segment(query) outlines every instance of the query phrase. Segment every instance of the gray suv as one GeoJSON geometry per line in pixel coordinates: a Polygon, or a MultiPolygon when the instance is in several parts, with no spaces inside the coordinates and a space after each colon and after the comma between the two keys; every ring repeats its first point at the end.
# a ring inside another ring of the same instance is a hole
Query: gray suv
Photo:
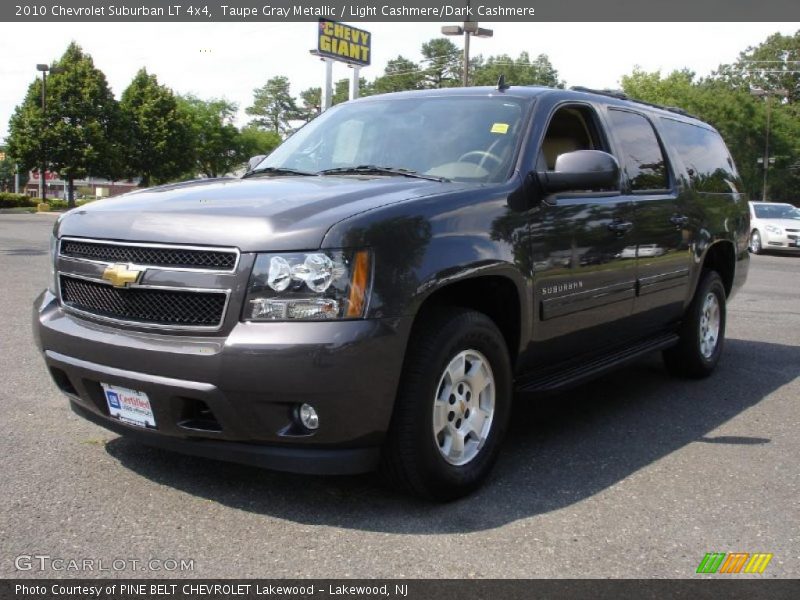
{"type": "Polygon", "coordinates": [[[657,350],[671,372],[695,378],[710,375],[722,353],[727,300],[745,280],[748,262],[748,207],[737,171],[722,138],[712,127],[680,111],[634,102],[617,93],[500,86],[496,88],[447,89],[376,96],[336,106],[308,124],[242,177],[193,181],[144,190],[74,209],[59,218],[52,235],[52,278],[33,308],[34,331],[50,374],[80,416],[145,443],[200,456],[310,474],[362,472],[378,468],[398,487],[433,499],[451,499],[472,491],[485,479],[497,457],[516,391],[531,397],[573,386],[657,350]]]}

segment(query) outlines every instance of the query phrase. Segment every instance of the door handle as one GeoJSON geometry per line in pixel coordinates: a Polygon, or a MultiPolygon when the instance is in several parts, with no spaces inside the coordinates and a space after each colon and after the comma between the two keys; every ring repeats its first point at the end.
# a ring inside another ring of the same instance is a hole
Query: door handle
{"type": "Polygon", "coordinates": [[[669,220],[674,225],[679,227],[686,225],[689,221],[689,217],[684,215],[674,214],[676,215],[671,216],[669,220]]]}
{"type": "Polygon", "coordinates": [[[608,224],[608,229],[612,232],[620,236],[625,234],[630,231],[633,227],[633,222],[627,221],[615,220],[608,224]]]}

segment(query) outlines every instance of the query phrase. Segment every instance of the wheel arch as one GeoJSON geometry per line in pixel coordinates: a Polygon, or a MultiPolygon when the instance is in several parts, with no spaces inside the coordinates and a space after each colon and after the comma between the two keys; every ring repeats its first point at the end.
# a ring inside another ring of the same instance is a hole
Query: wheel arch
{"type": "Polygon", "coordinates": [[[736,267],[736,253],[733,242],[729,240],[721,240],[712,244],[708,249],[705,254],[702,265],[703,270],[712,270],[718,273],[723,283],[726,293],[726,297],[730,297],[733,289],[736,267]]]}
{"type": "Polygon", "coordinates": [[[412,329],[412,337],[415,330],[430,312],[447,307],[455,307],[476,310],[491,319],[499,329],[505,340],[511,361],[512,369],[519,354],[523,340],[522,334],[526,321],[523,315],[524,293],[511,277],[501,274],[485,274],[480,276],[465,277],[439,286],[421,299],[415,314],[412,329]]]}

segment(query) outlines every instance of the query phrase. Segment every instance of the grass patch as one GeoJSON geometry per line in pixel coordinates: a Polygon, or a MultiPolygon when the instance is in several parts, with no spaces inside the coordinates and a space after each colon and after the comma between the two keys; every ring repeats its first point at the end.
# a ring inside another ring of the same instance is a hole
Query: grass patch
{"type": "Polygon", "coordinates": [[[0,214],[28,214],[37,212],[36,207],[18,207],[14,208],[0,208],[0,214]]]}

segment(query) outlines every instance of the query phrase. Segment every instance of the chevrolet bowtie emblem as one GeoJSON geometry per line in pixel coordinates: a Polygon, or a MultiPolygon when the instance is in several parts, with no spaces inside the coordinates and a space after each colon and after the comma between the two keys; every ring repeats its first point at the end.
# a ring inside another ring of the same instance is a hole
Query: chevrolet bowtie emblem
{"type": "Polygon", "coordinates": [[[102,279],[108,281],[115,287],[119,288],[126,287],[130,284],[137,283],[145,269],[140,269],[124,264],[114,264],[107,267],[103,272],[102,279]]]}

